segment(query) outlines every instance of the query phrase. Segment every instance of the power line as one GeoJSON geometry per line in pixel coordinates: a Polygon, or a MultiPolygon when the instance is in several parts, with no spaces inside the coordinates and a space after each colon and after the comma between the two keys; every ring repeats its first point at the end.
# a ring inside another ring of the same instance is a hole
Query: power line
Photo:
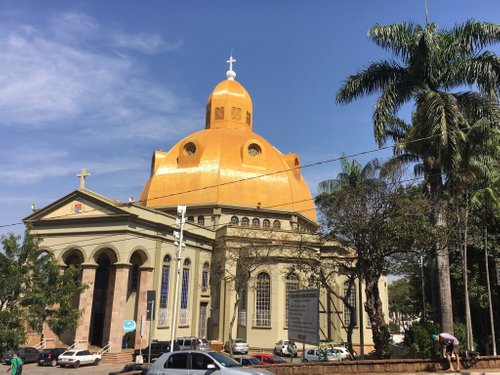
{"type": "MultiPolygon", "coordinates": [[[[339,157],[324,160],[303,165],[303,166],[292,167],[272,172],[226,182],[202,187],[188,190],[182,192],[178,192],[156,197],[149,198],[145,200],[139,200],[132,203],[141,203],[146,201],[150,201],[195,192],[228,185],[246,181],[288,172],[303,168],[301,169],[309,168],[342,160],[343,158],[350,159],[355,157],[377,152],[395,147],[396,143],[391,145],[380,147],[381,148],[367,150],[339,157]]],[[[437,134],[426,137],[422,137],[408,142],[410,144],[442,136],[441,134],[437,134]]],[[[0,225],[0,228],[25,224],[22,222],[0,225]]],[[[74,215],[71,213],[53,217],[54,218],[74,215]]],[[[447,132],[448,135],[459,130],[454,130],[447,132]]],[[[127,205],[127,203],[122,203],[121,207],[127,205]]],[[[89,212],[97,209],[85,211],[89,212]]]]}

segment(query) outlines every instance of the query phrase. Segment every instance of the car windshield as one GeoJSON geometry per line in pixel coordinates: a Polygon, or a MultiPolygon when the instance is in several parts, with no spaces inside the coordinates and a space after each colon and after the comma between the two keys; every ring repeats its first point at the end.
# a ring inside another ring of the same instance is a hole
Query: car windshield
{"type": "Polygon", "coordinates": [[[209,352],[210,355],[224,367],[241,367],[241,364],[239,363],[228,355],[224,353],[216,352],[209,352]]]}
{"type": "Polygon", "coordinates": [[[261,361],[259,359],[252,357],[247,359],[249,360],[248,361],[253,365],[257,365],[261,364],[261,361]]]}
{"type": "Polygon", "coordinates": [[[278,363],[285,362],[285,360],[283,358],[273,355],[272,358],[274,361],[278,363]]]}
{"type": "Polygon", "coordinates": [[[75,352],[73,351],[66,351],[68,352],[64,352],[63,355],[67,356],[71,356],[75,355],[75,352]]]}
{"type": "Polygon", "coordinates": [[[54,349],[43,349],[43,353],[52,353],[50,352],[54,349]]]}
{"type": "Polygon", "coordinates": [[[234,342],[237,343],[245,343],[245,340],[241,339],[235,339],[234,342]]]}

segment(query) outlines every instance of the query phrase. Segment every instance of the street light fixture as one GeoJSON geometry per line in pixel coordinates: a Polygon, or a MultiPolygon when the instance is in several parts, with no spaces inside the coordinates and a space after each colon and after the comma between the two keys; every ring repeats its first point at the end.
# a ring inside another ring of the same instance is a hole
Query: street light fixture
{"type": "Polygon", "coordinates": [[[179,217],[176,218],[176,223],[180,230],[178,231],[174,231],[173,234],[175,239],[174,244],[178,249],[176,260],[177,262],[177,271],[175,288],[172,321],[171,339],[170,348],[170,352],[174,352],[174,342],[176,335],[178,301],[179,289],[180,272],[181,268],[182,250],[185,245],[183,242],[183,229],[185,224],[185,220],[186,206],[181,206],[181,205],[177,207],[177,212],[179,217]]]}

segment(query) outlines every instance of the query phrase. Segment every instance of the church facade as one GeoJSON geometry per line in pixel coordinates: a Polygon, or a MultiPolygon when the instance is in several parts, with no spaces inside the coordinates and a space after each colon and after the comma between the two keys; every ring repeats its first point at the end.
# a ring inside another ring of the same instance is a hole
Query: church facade
{"type": "MultiPolygon", "coordinates": [[[[77,343],[78,347],[109,345],[111,352],[120,352],[124,347],[145,348],[150,335],[153,340],[167,340],[181,336],[195,336],[225,342],[229,336],[245,338],[252,348],[271,349],[278,340],[288,338],[288,291],[309,288],[307,276],[293,267],[300,258],[325,253],[349,257],[352,252],[335,243],[323,244],[318,235],[314,202],[300,170],[300,158],[294,154],[283,154],[253,130],[253,109],[251,97],[241,84],[236,81],[231,58],[226,80],[219,83],[208,98],[205,128],[182,139],[167,152],[154,151],[150,176],[138,200],[126,203],[110,199],[85,188],[85,173],[81,172],[81,187],[24,219],[34,233],[42,238],[41,249],[53,254],[61,266],[80,265],[82,282],[89,286],[74,303],[83,312],[77,329],[57,338],[46,326],[43,332],[48,346],[77,343]],[[149,305],[154,307],[154,318],[151,325],[141,323],[149,305]],[[125,335],[123,321],[135,321],[138,329],[125,335]],[[149,291],[154,291],[154,305],[147,303],[149,291]],[[179,206],[185,206],[185,213],[178,214],[179,206]]],[[[320,338],[339,344],[346,341],[345,324],[352,316],[341,300],[321,291],[320,338]]],[[[344,292],[346,278],[339,274],[332,287],[340,295],[344,292]]],[[[367,325],[363,329],[365,345],[371,346],[371,329],[367,325]]],[[[361,330],[356,326],[353,343],[359,343],[361,330]]],[[[358,294],[352,293],[352,303],[357,304],[358,294]]],[[[386,291],[386,282],[381,280],[381,290],[386,291]]],[[[385,309],[387,317],[387,295],[385,291],[385,309]]]]}

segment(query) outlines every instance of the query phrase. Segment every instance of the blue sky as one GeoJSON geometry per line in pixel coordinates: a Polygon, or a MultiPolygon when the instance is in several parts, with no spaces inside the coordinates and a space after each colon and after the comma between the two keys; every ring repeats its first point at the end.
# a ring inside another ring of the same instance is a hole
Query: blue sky
{"type": "MultiPolygon", "coordinates": [[[[81,1],[0,1],[0,173],[0,235],[12,231],[21,234],[23,226],[10,226],[30,214],[32,202],[42,207],[79,187],[77,174],[83,166],[93,175],[86,180],[88,189],[125,202],[131,195],[137,197],[149,176],[151,155],[154,150],[167,150],[183,137],[204,127],[205,102],[217,83],[224,79],[229,54],[233,51],[237,79],[251,94],[254,107],[254,129],[282,152],[299,153],[303,165],[376,148],[371,121],[374,98],[366,98],[342,107],[335,104],[335,94],[344,79],[369,63],[390,56],[367,39],[367,29],[376,23],[385,25],[405,21],[425,23],[424,0],[320,0],[146,1],[111,0],[81,1]]],[[[429,19],[443,28],[472,18],[485,22],[499,22],[500,0],[429,0],[429,19]]],[[[302,170],[314,194],[320,180],[335,177],[341,166],[336,162],[302,170]]],[[[362,163],[374,157],[387,158],[391,152],[381,151],[358,158],[362,163]]]]}

